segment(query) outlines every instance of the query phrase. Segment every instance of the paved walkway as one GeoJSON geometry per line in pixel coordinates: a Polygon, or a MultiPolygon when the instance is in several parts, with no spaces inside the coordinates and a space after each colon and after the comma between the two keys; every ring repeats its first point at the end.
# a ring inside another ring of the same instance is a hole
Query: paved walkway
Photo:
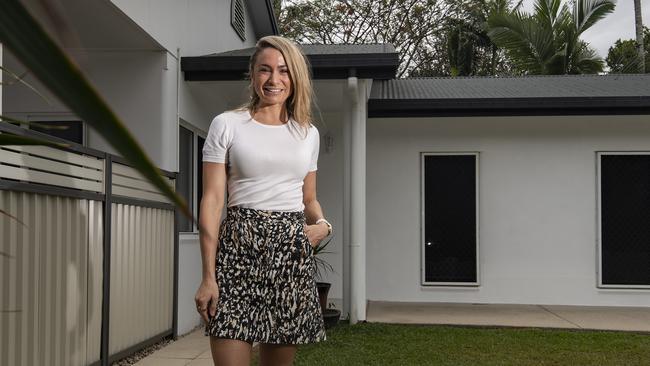
{"type": "Polygon", "coordinates": [[[529,327],[608,330],[650,332],[650,307],[593,307],[571,306],[482,304],[434,303],[378,302],[369,302],[367,316],[368,322],[414,324],[443,324],[456,325],[529,327]]]}
{"type": "MultiPolygon", "coordinates": [[[[549,306],[533,305],[514,305],[435,303],[374,302],[368,302],[367,322],[413,324],[442,324],[453,325],[531,327],[577,329],[610,330],[644,332],[650,333],[650,308],[614,307],[549,306]]],[[[212,361],[207,337],[203,336],[203,331],[199,329],[141,360],[136,366],[212,366],[212,361]]]]}

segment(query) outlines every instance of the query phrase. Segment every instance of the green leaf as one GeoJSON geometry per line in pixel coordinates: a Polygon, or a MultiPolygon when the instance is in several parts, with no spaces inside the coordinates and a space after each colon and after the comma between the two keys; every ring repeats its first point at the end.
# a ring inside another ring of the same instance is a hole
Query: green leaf
{"type": "Polygon", "coordinates": [[[0,15],[0,41],[48,88],[79,117],[90,125],[142,174],[167,197],[178,206],[185,215],[195,221],[183,199],[166,183],[160,173],[130,133],[78,68],[46,33],[21,3],[17,0],[3,0],[0,15]]]}
{"type": "Polygon", "coordinates": [[[610,0],[579,0],[575,2],[574,11],[574,16],[577,32],[580,34],[589,28],[598,21],[614,11],[616,5],[610,0]]]}
{"type": "Polygon", "coordinates": [[[23,226],[27,228],[27,225],[16,217],[3,210],[0,209],[0,214],[6,215],[7,216],[13,219],[23,226]]]}
{"type": "Polygon", "coordinates": [[[69,144],[52,142],[53,141],[42,140],[34,138],[22,136],[8,134],[3,132],[0,136],[0,146],[11,145],[41,145],[53,147],[58,148],[65,148],[70,146],[69,144]]]}
{"type": "Polygon", "coordinates": [[[44,101],[50,105],[52,105],[52,103],[49,98],[48,98],[37,89],[33,86],[25,81],[24,80],[25,75],[26,77],[26,73],[22,74],[23,75],[18,75],[4,67],[0,65],[0,71],[1,71],[7,74],[11,77],[17,82],[22,84],[31,90],[44,100],[44,101]]]}

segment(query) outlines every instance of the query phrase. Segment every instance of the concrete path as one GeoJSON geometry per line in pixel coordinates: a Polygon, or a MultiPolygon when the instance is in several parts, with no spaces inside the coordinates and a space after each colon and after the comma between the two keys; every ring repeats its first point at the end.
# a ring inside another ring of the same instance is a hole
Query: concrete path
{"type": "MultiPolygon", "coordinates": [[[[650,308],[557,306],[438,303],[374,302],[370,301],[368,305],[367,321],[381,323],[462,325],[475,326],[500,326],[608,330],[646,332],[650,333],[650,308]]],[[[212,366],[208,340],[203,334],[203,330],[199,329],[141,360],[135,365],[142,366],[212,366]]]]}
{"type": "Polygon", "coordinates": [[[440,303],[373,302],[369,302],[367,313],[367,322],[413,324],[437,324],[483,326],[541,327],[550,328],[608,330],[650,332],[650,308],[630,307],[592,307],[570,306],[532,305],[474,304],[440,303]]]}
{"type": "Polygon", "coordinates": [[[135,364],[139,366],[211,366],[213,365],[207,337],[203,335],[203,329],[198,329],[144,358],[135,364]]]}

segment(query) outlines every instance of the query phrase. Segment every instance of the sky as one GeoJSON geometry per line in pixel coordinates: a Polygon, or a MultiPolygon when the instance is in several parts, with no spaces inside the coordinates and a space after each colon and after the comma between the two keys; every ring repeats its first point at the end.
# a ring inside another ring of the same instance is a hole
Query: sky
{"type": "MultiPolygon", "coordinates": [[[[619,39],[635,39],[634,0],[617,0],[615,11],[604,18],[582,34],[581,39],[591,44],[591,45],[603,59],[606,58],[609,48],[619,39]]],[[[650,0],[641,0],[642,16],[643,25],[650,26],[650,0]]],[[[523,7],[528,12],[533,12],[535,0],[524,0],[523,7]]]]}

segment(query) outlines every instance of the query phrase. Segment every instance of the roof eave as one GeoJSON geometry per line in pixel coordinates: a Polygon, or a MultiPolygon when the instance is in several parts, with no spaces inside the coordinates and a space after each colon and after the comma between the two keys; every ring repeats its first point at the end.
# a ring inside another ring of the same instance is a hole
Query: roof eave
{"type": "MultiPolygon", "coordinates": [[[[384,53],[380,54],[327,54],[307,55],[312,71],[312,78],[317,79],[343,79],[350,76],[350,70],[354,70],[355,74],[358,78],[378,79],[385,80],[393,78],[397,72],[398,58],[397,53],[384,53]]],[[[208,81],[231,80],[241,80],[245,78],[248,68],[249,56],[200,56],[196,57],[182,57],[181,66],[186,81],[208,81]]]]}
{"type": "Polygon", "coordinates": [[[436,99],[369,99],[368,104],[368,118],[427,117],[439,117],[452,116],[456,117],[471,116],[538,116],[567,115],[650,115],[650,96],[618,96],[616,97],[573,97],[553,98],[549,97],[513,98],[488,98],[436,99]]]}

